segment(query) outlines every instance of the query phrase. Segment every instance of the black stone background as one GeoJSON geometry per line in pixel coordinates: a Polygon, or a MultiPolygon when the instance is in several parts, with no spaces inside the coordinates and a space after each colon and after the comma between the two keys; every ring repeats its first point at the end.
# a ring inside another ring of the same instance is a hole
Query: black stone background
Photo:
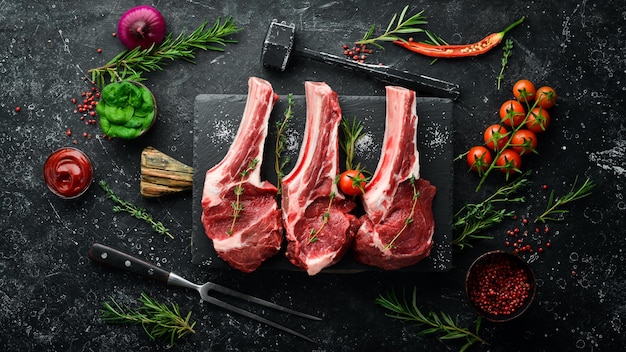
{"type": "MultiPolygon", "coordinates": [[[[220,16],[232,16],[244,30],[233,37],[240,43],[228,46],[224,52],[199,52],[196,64],[172,61],[164,71],[145,75],[159,103],[159,121],[147,136],[131,142],[101,139],[96,126],[84,126],[69,100],[88,88],[82,79],[88,69],[104,63],[123,49],[111,35],[121,14],[140,1],[86,2],[16,1],[0,3],[0,138],[2,186],[0,200],[0,344],[5,351],[295,351],[322,351],[457,350],[460,344],[420,335],[414,325],[389,318],[373,299],[391,289],[408,292],[417,287],[418,306],[425,310],[444,310],[469,327],[476,318],[463,293],[466,267],[482,252],[504,248],[505,230],[525,225],[511,219],[488,232],[495,237],[454,256],[455,266],[447,273],[369,272],[349,275],[327,274],[311,277],[295,272],[260,272],[247,275],[192,263],[190,250],[192,194],[145,201],[139,194],[139,154],[149,144],[188,164],[192,162],[194,99],[199,94],[246,94],[248,77],[254,75],[270,80],[278,92],[303,94],[303,80],[327,81],[340,95],[384,96],[384,86],[352,72],[337,70],[319,63],[296,60],[285,73],[269,72],[259,65],[260,48],[269,22],[274,18],[296,23],[301,44],[341,55],[341,45],[359,39],[374,22],[382,29],[405,4],[388,1],[347,2],[289,1],[214,1],[156,2],[173,33],[193,30],[205,19],[212,23],[220,16]],[[202,302],[194,292],[160,284],[93,264],[85,254],[93,241],[112,245],[154,262],[196,282],[208,280],[322,316],[324,322],[312,322],[256,309],[320,341],[318,347],[202,302]],[[143,222],[112,211],[112,204],[96,184],[78,200],[62,201],[47,190],[41,178],[45,157],[58,148],[75,144],[94,160],[96,180],[107,180],[119,196],[146,208],[175,234],[174,241],[157,235],[143,222]],[[103,302],[113,298],[123,304],[134,304],[142,291],[161,301],[179,304],[183,312],[191,311],[198,332],[168,348],[166,340],[150,341],[140,327],[103,324],[97,313],[103,302]],[[82,138],[82,132],[93,133],[94,139],[82,138]],[[70,138],[65,133],[69,127],[75,134],[70,138]]],[[[543,183],[560,195],[568,191],[576,176],[593,178],[598,185],[592,196],[569,206],[564,222],[550,223],[552,248],[531,261],[540,284],[535,303],[523,317],[507,324],[484,323],[480,333],[492,345],[474,347],[475,351],[616,351],[626,344],[623,333],[626,329],[624,232],[626,153],[623,95],[626,88],[623,23],[626,17],[626,4],[622,1],[478,1],[412,2],[411,12],[424,9],[431,23],[426,27],[452,43],[471,43],[526,15],[526,21],[508,35],[515,43],[501,90],[496,89],[496,77],[500,69],[501,47],[481,57],[436,62],[389,45],[370,59],[454,82],[461,85],[462,94],[454,105],[454,154],[459,154],[480,141],[483,128],[497,120],[497,109],[509,96],[513,81],[524,78],[555,87],[560,94],[550,130],[540,137],[540,154],[525,159],[525,168],[532,169],[533,186],[526,190],[527,203],[515,209],[520,216],[536,216],[546,205],[548,193],[540,188],[543,183]]],[[[482,199],[504,181],[500,175],[492,176],[481,192],[474,193],[477,177],[467,172],[464,162],[455,163],[454,208],[482,199]]]]}

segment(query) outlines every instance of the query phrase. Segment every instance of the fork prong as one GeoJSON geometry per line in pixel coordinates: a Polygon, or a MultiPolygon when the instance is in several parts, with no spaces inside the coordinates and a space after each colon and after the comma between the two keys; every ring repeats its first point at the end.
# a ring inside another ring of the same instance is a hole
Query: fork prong
{"type": "Polygon", "coordinates": [[[210,303],[220,307],[242,315],[286,332],[310,342],[317,344],[317,342],[306,336],[296,331],[260,316],[228,303],[220,300],[211,296],[207,296],[202,299],[210,303]]]}
{"type": "Polygon", "coordinates": [[[323,319],[309,314],[297,311],[259,298],[233,290],[229,288],[213,283],[208,283],[207,287],[209,291],[212,290],[241,299],[280,311],[295,315],[309,319],[319,321],[323,319]]]}

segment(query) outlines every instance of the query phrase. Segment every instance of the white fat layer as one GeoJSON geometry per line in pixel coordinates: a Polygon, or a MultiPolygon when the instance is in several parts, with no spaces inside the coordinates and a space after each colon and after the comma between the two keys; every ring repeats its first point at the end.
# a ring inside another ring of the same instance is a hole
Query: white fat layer
{"type": "MultiPolygon", "coordinates": [[[[387,86],[386,91],[387,95],[386,104],[386,123],[381,154],[377,168],[371,179],[376,180],[394,180],[394,182],[372,182],[363,197],[363,205],[368,214],[379,219],[384,218],[399,184],[413,175],[418,179],[420,170],[419,159],[419,153],[416,147],[414,153],[415,161],[408,174],[399,174],[395,168],[391,167],[395,160],[403,157],[400,153],[402,145],[407,142],[398,138],[403,130],[410,128],[417,131],[418,118],[416,111],[416,100],[412,91],[399,87],[387,86]],[[405,119],[407,113],[404,109],[407,100],[413,98],[409,113],[411,120],[405,119]]],[[[417,147],[417,132],[413,137],[413,142],[417,147]]]]}
{"type": "Polygon", "coordinates": [[[306,262],[308,275],[312,276],[317,274],[323,269],[328,266],[332,264],[332,263],[335,258],[336,252],[326,253],[325,255],[312,258],[308,258],[306,262]]]}
{"type": "Polygon", "coordinates": [[[221,239],[214,239],[213,241],[214,247],[216,251],[221,251],[226,252],[230,250],[237,249],[244,247],[244,243],[242,239],[241,233],[236,233],[232,235],[221,239]]]}
{"type": "MultiPolygon", "coordinates": [[[[222,203],[221,195],[224,189],[229,189],[239,182],[238,178],[233,179],[230,172],[233,167],[231,159],[238,155],[247,151],[250,143],[245,142],[251,139],[250,134],[263,136],[257,140],[264,140],[268,133],[268,123],[274,102],[273,88],[269,82],[256,77],[250,77],[248,81],[249,90],[242,118],[233,142],[224,158],[206,173],[202,197],[204,206],[209,207],[222,203]],[[258,112],[265,108],[263,116],[258,112]],[[263,123],[258,123],[261,118],[263,123]]],[[[261,186],[260,167],[256,167],[249,174],[247,182],[258,187],[261,186]]],[[[257,159],[260,166],[263,161],[264,144],[262,143],[258,146],[256,155],[250,155],[250,159],[257,159]]]]}

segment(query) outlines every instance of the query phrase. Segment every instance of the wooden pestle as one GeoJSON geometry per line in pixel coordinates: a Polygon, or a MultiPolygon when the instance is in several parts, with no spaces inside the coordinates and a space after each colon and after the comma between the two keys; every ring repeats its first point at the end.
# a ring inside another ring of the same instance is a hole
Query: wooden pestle
{"type": "Polygon", "coordinates": [[[152,147],[147,147],[142,151],[141,158],[141,173],[140,192],[142,196],[149,198],[161,196],[193,189],[192,188],[193,182],[193,168],[163,153],[152,147]]]}

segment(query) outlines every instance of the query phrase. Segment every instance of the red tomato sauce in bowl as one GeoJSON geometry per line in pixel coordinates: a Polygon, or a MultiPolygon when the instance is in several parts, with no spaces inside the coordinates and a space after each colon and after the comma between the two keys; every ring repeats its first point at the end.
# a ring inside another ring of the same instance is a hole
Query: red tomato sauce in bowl
{"type": "Polygon", "coordinates": [[[69,199],[75,198],[83,194],[89,187],[93,180],[93,167],[91,162],[87,155],[78,149],[70,147],[66,147],[57,150],[49,156],[44,165],[44,179],[47,186],[53,193],[62,198],[69,199]]]}

